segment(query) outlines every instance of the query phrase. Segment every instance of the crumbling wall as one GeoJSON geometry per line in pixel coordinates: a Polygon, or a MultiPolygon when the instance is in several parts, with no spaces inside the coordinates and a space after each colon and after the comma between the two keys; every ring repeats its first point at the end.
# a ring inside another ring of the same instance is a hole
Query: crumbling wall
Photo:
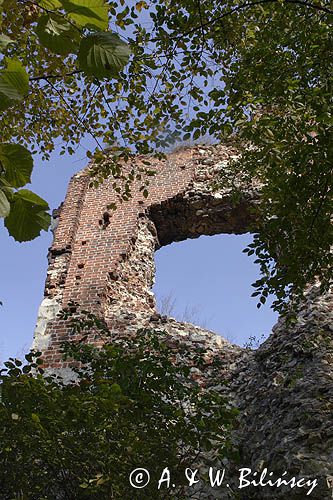
{"type": "MultiPolygon", "coordinates": [[[[162,329],[169,334],[169,343],[177,356],[184,355],[189,363],[192,346],[201,346],[207,350],[206,365],[200,368],[191,365],[192,374],[204,385],[209,385],[212,375],[212,360],[219,358],[221,388],[241,410],[237,435],[241,446],[241,465],[259,473],[266,467],[277,476],[285,471],[291,476],[318,478],[319,482],[310,498],[331,499],[330,481],[333,474],[333,397],[332,294],[321,296],[315,286],[309,291],[307,299],[301,307],[296,325],[290,327],[280,320],[267,341],[254,353],[233,345],[222,337],[186,323],[180,323],[171,318],[163,317],[157,312],[152,288],[154,277],[154,250],[175,241],[220,233],[244,233],[257,225],[251,208],[258,202],[260,187],[255,181],[247,182],[241,178],[233,179],[241,192],[236,201],[227,185],[215,191],[213,187],[221,171],[228,168],[237,151],[231,146],[221,146],[195,147],[169,155],[166,161],[154,161],[152,167],[157,173],[150,185],[148,199],[144,198],[138,184],[134,185],[132,198],[113,212],[106,207],[115,200],[112,179],[107,180],[97,188],[89,188],[89,176],[86,169],[73,177],[55,231],[55,238],[49,254],[49,268],[33,346],[41,348],[47,367],[66,369],[69,363],[62,361],[59,345],[69,337],[66,325],[56,314],[72,300],[105,319],[114,337],[135,335],[139,328],[162,329]]],[[[306,497],[305,489],[277,489],[259,487],[240,492],[241,498],[302,499],[306,497]]]]}

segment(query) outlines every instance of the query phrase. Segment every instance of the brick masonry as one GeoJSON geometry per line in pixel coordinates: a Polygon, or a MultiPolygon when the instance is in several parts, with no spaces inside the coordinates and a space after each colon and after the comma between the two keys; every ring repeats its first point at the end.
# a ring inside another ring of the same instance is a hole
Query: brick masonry
{"type": "MultiPolygon", "coordinates": [[[[148,327],[166,331],[175,350],[185,349],[189,354],[194,345],[207,349],[207,366],[200,370],[192,365],[192,371],[205,385],[209,385],[211,359],[217,357],[221,360],[220,379],[227,384],[229,397],[241,409],[237,438],[240,443],[242,464],[260,472],[266,467],[276,475],[288,470],[288,475],[320,479],[310,498],[332,499],[333,489],[333,396],[332,294],[321,296],[315,286],[311,288],[300,310],[297,323],[291,329],[280,319],[267,341],[255,352],[233,345],[220,336],[189,324],[160,316],[157,311],[152,287],[154,280],[154,251],[174,241],[221,233],[241,234],[256,226],[252,208],[259,200],[260,187],[256,182],[246,183],[241,177],[233,180],[243,193],[236,202],[229,187],[213,190],[214,181],[238,153],[231,145],[187,148],[171,154],[164,161],[152,160],[157,173],[152,179],[147,200],[143,197],[139,182],[133,184],[131,199],[113,211],[106,207],[116,199],[111,178],[96,188],[90,188],[89,166],[72,178],[65,201],[55,216],[57,220],[53,244],[49,252],[49,260],[44,299],[40,307],[33,347],[41,350],[47,367],[69,370],[70,364],[61,360],[59,345],[69,334],[66,324],[58,318],[58,312],[72,301],[104,318],[113,336],[134,335],[139,328],[148,327]]],[[[302,499],[306,497],[305,489],[279,490],[266,487],[247,490],[242,498],[275,499],[302,499]]],[[[140,166],[143,158],[136,159],[136,167],[140,166]]],[[[210,498],[222,498],[216,493],[210,498]]]]}

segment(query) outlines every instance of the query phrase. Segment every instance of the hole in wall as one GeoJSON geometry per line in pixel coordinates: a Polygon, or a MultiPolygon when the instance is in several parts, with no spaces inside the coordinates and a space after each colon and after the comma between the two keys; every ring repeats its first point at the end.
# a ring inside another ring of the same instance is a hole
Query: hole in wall
{"type": "Polygon", "coordinates": [[[267,301],[264,307],[257,309],[257,299],[250,296],[254,290],[251,284],[259,278],[259,267],[254,263],[255,257],[249,257],[241,251],[252,241],[252,235],[247,233],[242,235],[222,234],[211,236],[202,236],[196,239],[190,239],[165,246],[155,253],[156,275],[153,290],[156,296],[158,312],[173,317],[179,321],[186,321],[219,334],[238,345],[248,345],[255,348],[271,333],[271,329],[279,316],[269,307],[273,299],[267,301]]]}

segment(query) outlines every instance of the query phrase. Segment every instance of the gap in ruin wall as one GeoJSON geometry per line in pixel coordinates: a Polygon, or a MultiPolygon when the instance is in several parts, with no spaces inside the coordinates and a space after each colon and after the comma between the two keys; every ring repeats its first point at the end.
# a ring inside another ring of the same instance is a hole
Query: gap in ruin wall
{"type": "Polygon", "coordinates": [[[133,325],[140,315],[140,325],[156,313],[154,296],[151,290],[154,278],[154,251],[162,245],[188,238],[194,238],[203,234],[232,233],[238,234],[248,231],[251,220],[250,207],[256,201],[257,189],[253,186],[248,186],[239,202],[234,202],[228,188],[213,192],[212,183],[218,178],[220,172],[237,153],[231,146],[199,147],[183,150],[168,156],[166,161],[153,161],[152,167],[157,172],[151,182],[147,200],[142,195],[139,183],[133,186],[133,195],[130,201],[121,204],[115,211],[107,210],[107,205],[115,200],[111,179],[106,181],[96,189],[89,187],[90,177],[86,169],[73,177],[64,203],[61,209],[53,243],[49,253],[49,265],[45,289],[45,297],[40,309],[35,336],[34,347],[42,350],[48,363],[60,363],[58,344],[66,337],[66,327],[56,316],[60,309],[73,302],[100,315],[107,320],[112,330],[127,328],[130,317],[133,325]]]}

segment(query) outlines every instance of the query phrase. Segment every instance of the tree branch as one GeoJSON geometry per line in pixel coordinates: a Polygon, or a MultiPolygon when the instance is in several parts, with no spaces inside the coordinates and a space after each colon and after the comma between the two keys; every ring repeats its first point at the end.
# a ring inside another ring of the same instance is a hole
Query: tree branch
{"type": "MultiPolygon", "coordinates": [[[[330,9],[326,7],[313,3],[305,1],[299,0],[284,0],[286,4],[287,3],[296,4],[308,7],[314,9],[318,11],[324,12],[328,14],[333,14],[333,10],[330,9]]],[[[277,1],[279,0],[275,0],[273,1],[277,1]]]]}
{"type": "Polygon", "coordinates": [[[202,35],[203,42],[202,42],[204,47],[205,42],[206,44],[205,33],[203,19],[202,13],[201,10],[201,1],[199,0],[197,0],[198,8],[200,19],[200,24],[202,35]]]}
{"type": "MultiPolygon", "coordinates": [[[[200,25],[190,30],[175,37],[175,39],[182,38],[187,35],[194,33],[198,30],[202,30],[206,27],[211,25],[222,19],[242,10],[264,4],[273,3],[278,3],[280,0],[259,0],[252,2],[248,2],[241,4],[217,17],[210,20],[204,23],[200,23],[200,25]]],[[[284,0],[285,3],[294,4],[300,5],[304,7],[308,7],[325,13],[333,15],[333,10],[311,2],[300,0],[284,0]]],[[[157,38],[152,40],[153,42],[160,40],[157,38]]]]}
{"type": "Polygon", "coordinates": [[[84,72],[81,70],[76,70],[74,71],[69,73],[63,74],[50,74],[33,77],[29,78],[29,81],[39,81],[43,80],[47,81],[50,79],[58,79],[82,73],[84,72]]]}
{"type": "Polygon", "coordinates": [[[82,30],[73,22],[70,20],[68,16],[64,13],[59,12],[59,10],[53,10],[47,9],[47,8],[40,5],[40,4],[33,0],[20,0],[18,1],[24,5],[32,5],[39,8],[40,9],[48,14],[50,14],[63,18],[81,34],[82,34],[82,30]]]}
{"type": "Polygon", "coordinates": [[[90,129],[79,116],[66,100],[60,91],[53,84],[53,83],[46,79],[46,80],[51,87],[59,96],[62,101],[63,101],[65,105],[73,115],[81,126],[82,126],[87,133],[90,134],[93,139],[94,139],[101,151],[103,151],[103,149],[100,143],[97,138],[90,129]]]}

